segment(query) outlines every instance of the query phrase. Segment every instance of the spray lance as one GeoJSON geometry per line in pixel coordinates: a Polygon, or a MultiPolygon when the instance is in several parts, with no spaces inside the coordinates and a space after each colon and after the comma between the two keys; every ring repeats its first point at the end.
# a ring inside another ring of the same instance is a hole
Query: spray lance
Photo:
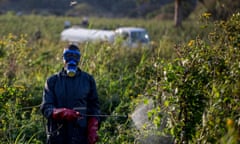
{"type": "Polygon", "coordinates": [[[128,115],[111,115],[103,114],[95,115],[83,114],[79,114],[82,116],[91,117],[95,117],[93,116],[98,117],[115,117],[128,118],[128,115]]]}
{"type": "MultiPolygon", "coordinates": [[[[83,110],[86,110],[86,107],[76,107],[72,109],[81,113],[79,114],[82,116],[89,117],[95,117],[93,116],[98,117],[116,117],[123,118],[127,118],[130,116],[126,115],[117,115],[103,114],[94,115],[88,114],[84,114],[80,112],[83,110]]],[[[21,108],[21,110],[26,110],[34,108],[36,108],[40,107],[40,103],[39,105],[32,106],[21,108]]]]}
{"type": "Polygon", "coordinates": [[[115,117],[124,118],[128,118],[128,115],[115,115],[101,114],[93,115],[95,114],[85,114],[80,112],[87,109],[85,108],[87,107],[76,107],[72,109],[81,113],[80,114],[81,116],[90,117],[95,117],[93,116],[98,117],[115,117]]]}

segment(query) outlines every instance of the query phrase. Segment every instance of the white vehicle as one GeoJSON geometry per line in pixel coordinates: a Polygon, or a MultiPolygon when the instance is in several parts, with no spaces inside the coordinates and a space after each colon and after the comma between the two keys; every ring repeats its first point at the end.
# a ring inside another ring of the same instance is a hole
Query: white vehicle
{"type": "Polygon", "coordinates": [[[140,45],[148,46],[149,44],[149,37],[147,32],[144,28],[130,27],[122,27],[115,30],[105,30],[93,29],[89,29],[78,27],[75,26],[75,27],[68,28],[62,31],[61,34],[61,40],[75,43],[94,42],[105,41],[110,43],[114,43],[117,38],[122,38],[123,40],[123,46],[132,47],[137,47],[140,45]]]}

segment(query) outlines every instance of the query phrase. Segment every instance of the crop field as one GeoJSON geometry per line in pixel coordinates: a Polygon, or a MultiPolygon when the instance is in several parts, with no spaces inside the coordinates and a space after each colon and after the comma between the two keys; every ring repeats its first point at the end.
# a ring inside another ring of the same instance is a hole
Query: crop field
{"type": "MultiPolygon", "coordinates": [[[[240,140],[240,67],[239,61],[240,57],[240,44],[240,14],[236,13],[227,21],[211,21],[208,14],[203,14],[196,18],[190,18],[184,21],[182,28],[173,27],[173,21],[152,19],[110,19],[93,17],[89,18],[89,28],[106,29],[115,29],[122,26],[132,26],[143,27],[148,31],[151,42],[150,48],[129,48],[123,47],[119,44],[99,43],[90,43],[79,44],[82,55],[79,67],[93,75],[96,80],[100,101],[102,114],[113,115],[125,115],[129,117],[110,117],[102,118],[101,126],[99,130],[99,144],[153,143],[166,141],[166,143],[222,143],[237,144],[240,140]],[[141,115],[147,116],[147,124],[142,124],[142,128],[137,128],[132,116],[138,106],[151,104],[152,108],[141,115]]],[[[0,72],[1,76],[0,81],[0,141],[4,144],[43,144],[46,138],[45,133],[46,120],[41,114],[39,107],[41,103],[45,80],[52,74],[57,72],[63,67],[62,58],[62,52],[67,43],[60,41],[60,34],[64,27],[64,21],[69,20],[74,25],[80,24],[82,18],[74,17],[68,17],[25,15],[18,16],[10,12],[0,16],[0,72]]]]}

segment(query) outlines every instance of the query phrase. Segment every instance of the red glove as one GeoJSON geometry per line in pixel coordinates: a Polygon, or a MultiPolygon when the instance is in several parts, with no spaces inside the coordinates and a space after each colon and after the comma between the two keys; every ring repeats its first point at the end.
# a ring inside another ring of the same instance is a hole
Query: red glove
{"type": "Polygon", "coordinates": [[[91,144],[95,144],[97,142],[98,138],[97,132],[98,128],[98,120],[94,117],[90,117],[88,120],[88,143],[91,144]]]}
{"type": "Polygon", "coordinates": [[[77,119],[80,115],[80,113],[76,111],[70,109],[64,108],[55,108],[54,110],[53,108],[53,113],[52,115],[53,119],[60,120],[74,121],[77,120],[77,119]]]}

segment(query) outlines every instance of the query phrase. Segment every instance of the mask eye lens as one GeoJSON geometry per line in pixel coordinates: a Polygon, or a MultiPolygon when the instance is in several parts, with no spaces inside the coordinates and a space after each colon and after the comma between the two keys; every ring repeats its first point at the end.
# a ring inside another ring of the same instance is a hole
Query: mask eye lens
{"type": "Polygon", "coordinates": [[[65,60],[68,61],[70,60],[71,56],[71,54],[69,53],[64,53],[64,55],[63,55],[65,60]]]}
{"type": "Polygon", "coordinates": [[[65,53],[64,54],[64,59],[67,61],[74,60],[78,62],[80,58],[80,55],[77,53],[67,52],[65,53]]]}
{"type": "Polygon", "coordinates": [[[75,54],[70,55],[76,60],[80,59],[79,58],[79,55],[75,54]]]}
{"type": "Polygon", "coordinates": [[[70,58],[71,56],[71,54],[70,53],[66,53],[65,56],[66,58],[70,58]]]}

